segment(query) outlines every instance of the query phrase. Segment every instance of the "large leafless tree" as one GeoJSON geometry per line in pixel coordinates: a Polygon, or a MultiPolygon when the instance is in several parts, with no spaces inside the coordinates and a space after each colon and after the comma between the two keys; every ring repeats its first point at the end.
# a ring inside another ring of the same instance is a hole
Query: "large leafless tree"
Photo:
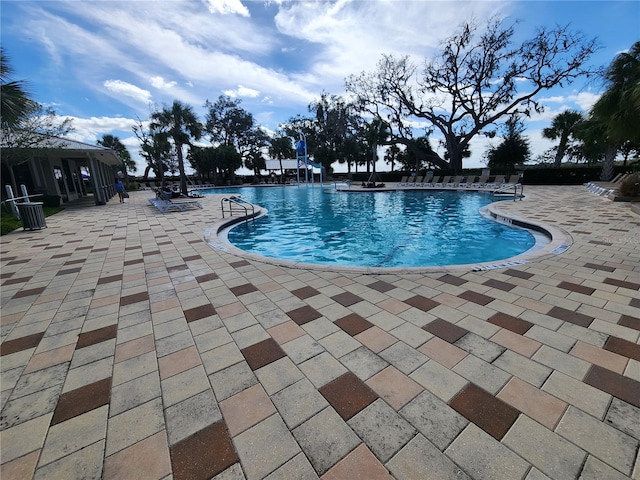
{"type": "Polygon", "coordinates": [[[435,152],[428,152],[430,162],[443,169],[457,173],[461,171],[465,151],[474,137],[480,134],[493,136],[498,121],[504,117],[518,114],[527,116],[534,111],[540,112],[543,108],[537,97],[540,92],[572,83],[576,78],[595,72],[586,64],[598,47],[597,39],[587,39],[581,32],[573,32],[562,26],[551,29],[539,28],[534,37],[517,44],[514,38],[516,25],[493,18],[484,29],[472,21],[464,23],[457,32],[442,42],[440,53],[434,59],[426,59],[419,67],[408,56],[398,57],[384,54],[374,72],[366,72],[346,78],[346,89],[356,97],[359,108],[384,120],[393,128],[394,136],[389,142],[409,145],[416,122],[424,122],[428,130],[439,131],[448,155],[443,158],[435,152]]]}

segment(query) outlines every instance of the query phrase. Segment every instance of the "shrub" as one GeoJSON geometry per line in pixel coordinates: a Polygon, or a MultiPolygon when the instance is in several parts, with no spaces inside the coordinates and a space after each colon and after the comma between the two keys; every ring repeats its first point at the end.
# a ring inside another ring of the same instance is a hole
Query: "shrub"
{"type": "Polygon", "coordinates": [[[618,191],[619,196],[631,197],[640,197],[640,173],[635,173],[623,179],[620,185],[618,191]]]}
{"type": "Polygon", "coordinates": [[[128,185],[128,190],[134,191],[132,190],[138,190],[139,188],[139,184],[136,182],[130,182],[128,185]]]}

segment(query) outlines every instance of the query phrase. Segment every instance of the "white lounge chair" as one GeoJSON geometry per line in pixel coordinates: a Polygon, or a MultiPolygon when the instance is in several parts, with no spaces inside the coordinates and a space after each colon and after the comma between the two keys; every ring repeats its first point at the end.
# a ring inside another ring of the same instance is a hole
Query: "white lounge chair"
{"type": "Polygon", "coordinates": [[[457,187],[462,180],[463,177],[461,176],[455,176],[453,180],[450,181],[446,184],[447,188],[453,188],[457,187]]]}
{"type": "Polygon", "coordinates": [[[480,176],[480,177],[477,182],[472,182],[470,186],[472,188],[477,188],[477,189],[485,187],[489,178],[488,176],[480,176]]]}
{"type": "Polygon", "coordinates": [[[500,188],[504,183],[504,175],[497,175],[493,181],[494,182],[490,182],[485,185],[486,188],[495,189],[500,188]]]}
{"type": "Polygon", "coordinates": [[[517,174],[513,175],[511,175],[508,181],[505,182],[502,186],[502,187],[513,186],[520,184],[520,176],[517,174]]]}
{"type": "Polygon", "coordinates": [[[472,185],[476,178],[476,176],[468,176],[465,180],[459,183],[458,186],[460,188],[470,188],[471,184],[472,185]]]}
{"type": "Polygon", "coordinates": [[[157,189],[155,198],[148,198],[149,203],[156,207],[163,214],[169,211],[185,211],[193,207],[203,208],[199,201],[187,197],[183,198],[170,198],[169,195],[161,190],[157,189]]]}
{"type": "Polygon", "coordinates": [[[429,181],[423,182],[422,187],[426,187],[430,188],[434,187],[436,183],[438,183],[440,176],[435,176],[429,181]]]}
{"type": "Polygon", "coordinates": [[[436,187],[441,188],[445,186],[450,182],[451,176],[444,176],[441,182],[438,182],[433,185],[436,187]]]}

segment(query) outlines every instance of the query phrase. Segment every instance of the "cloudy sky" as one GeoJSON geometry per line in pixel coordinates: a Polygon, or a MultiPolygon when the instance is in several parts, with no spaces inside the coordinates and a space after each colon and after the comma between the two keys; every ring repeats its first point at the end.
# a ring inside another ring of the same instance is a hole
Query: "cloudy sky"
{"type": "MultiPolygon", "coordinates": [[[[519,22],[516,35],[521,40],[533,36],[538,27],[570,24],[570,28],[598,38],[602,47],[592,60],[593,65],[608,65],[616,54],[629,48],[640,36],[640,2],[636,0],[618,1],[516,1],[342,0],[322,1],[170,0],[87,1],[81,0],[2,0],[0,39],[14,71],[14,79],[26,80],[34,99],[55,109],[59,115],[73,117],[74,139],[93,144],[106,133],[119,136],[139,163],[139,174],[144,169],[131,128],[137,119],[148,119],[151,110],[178,99],[193,106],[203,120],[205,100],[215,101],[221,93],[241,99],[243,108],[252,113],[259,123],[272,131],[295,114],[307,114],[307,105],[323,92],[345,95],[344,80],[348,75],[373,70],[382,53],[410,55],[418,61],[435,55],[440,41],[452,34],[461,22],[473,17],[481,24],[494,14],[519,22]]],[[[579,82],[544,94],[545,113],[529,121],[527,133],[536,154],[551,146],[539,134],[553,116],[569,108],[587,111],[603,90],[602,84],[579,82]]],[[[484,137],[471,144],[473,155],[464,166],[481,166],[488,142],[484,137]]]]}

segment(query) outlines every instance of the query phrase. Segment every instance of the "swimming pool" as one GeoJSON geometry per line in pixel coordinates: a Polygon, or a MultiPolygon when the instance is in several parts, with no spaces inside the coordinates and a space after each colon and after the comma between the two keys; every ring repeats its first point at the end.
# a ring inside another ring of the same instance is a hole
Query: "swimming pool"
{"type": "Polygon", "coordinates": [[[535,237],[527,230],[499,223],[479,213],[482,208],[496,200],[484,192],[430,191],[415,190],[356,193],[320,187],[243,187],[239,188],[210,190],[203,193],[224,193],[241,194],[244,200],[268,209],[268,214],[253,221],[239,223],[225,233],[228,241],[239,249],[262,256],[297,262],[338,266],[371,267],[427,267],[479,263],[503,260],[521,254],[535,245],[535,237]]]}

